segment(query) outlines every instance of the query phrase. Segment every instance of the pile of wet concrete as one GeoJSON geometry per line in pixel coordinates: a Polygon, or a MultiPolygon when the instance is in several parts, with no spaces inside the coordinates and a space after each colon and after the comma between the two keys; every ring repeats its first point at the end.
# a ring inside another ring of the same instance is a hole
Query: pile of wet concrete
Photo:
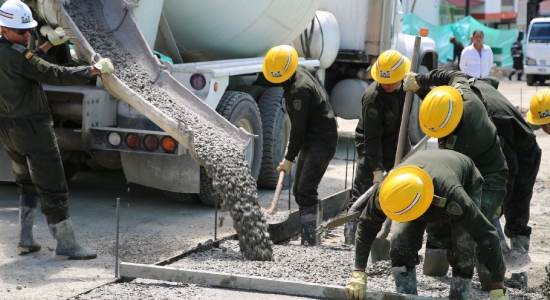
{"type": "Polygon", "coordinates": [[[252,260],[272,260],[272,243],[269,237],[268,228],[265,217],[259,208],[256,182],[252,176],[243,152],[243,145],[229,135],[183,105],[176,99],[154,84],[154,74],[147,73],[141,62],[118,43],[111,30],[107,28],[100,0],[80,0],[72,2],[66,8],[69,14],[94,50],[103,57],[111,58],[115,69],[114,74],[144,99],[148,101],[165,114],[186,124],[191,125],[195,133],[195,150],[204,163],[206,173],[212,180],[213,187],[222,201],[221,208],[229,211],[232,218],[234,227],[239,236],[240,251],[244,253],[245,257],[252,260]]]}

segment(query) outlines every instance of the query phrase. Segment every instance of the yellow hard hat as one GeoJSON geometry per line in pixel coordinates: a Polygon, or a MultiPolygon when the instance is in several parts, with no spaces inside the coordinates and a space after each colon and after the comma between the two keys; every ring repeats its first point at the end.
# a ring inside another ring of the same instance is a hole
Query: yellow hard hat
{"type": "Polygon", "coordinates": [[[270,49],[264,59],[263,66],[263,73],[267,80],[273,83],[281,83],[289,79],[293,75],[297,68],[298,64],[298,56],[297,52],[293,47],[286,45],[279,45],[281,46],[276,46],[270,49]]]}
{"type": "Polygon", "coordinates": [[[532,98],[530,104],[530,109],[527,113],[527,121],[532,124],[539,125],[550,124],[550,89],[543,89],[536,92],[532,98]]]}
{"type": "Polygon", "coordinates": [[[434,194],[434,186],[431,178],[426,171],[416,166],[404,166],[391,171],[382,183],[379,193],[379,202],[382,209],[386,216],[395,221],[402,222],[408,222],[416,219],[426,212],[432,202],[434,194]]]}
{"type": "Polygon", "coordinates": [[[405,77],[405,73],[409,71],[411,63],[409,59],[396,50],[387,50],[380,55],[375,63],[371,69],[371,76],[378,82],[384,84],[392,84],[401,81],[405,77]]]}
{"type": "Polygon", "coordinates": [[[463,100],[461,94],[454,88],[450,86],[441,86],[433,89],[428,93],[422,102],[419,114],[419,119],[422,131],[427,135],[434,138],[441,138],[446,136],[453,132],[458,125],[463,115],[463,100]]]}

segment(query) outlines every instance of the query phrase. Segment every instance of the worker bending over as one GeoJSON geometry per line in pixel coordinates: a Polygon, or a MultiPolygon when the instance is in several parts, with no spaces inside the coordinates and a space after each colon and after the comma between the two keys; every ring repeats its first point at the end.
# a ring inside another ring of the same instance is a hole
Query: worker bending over
{"type": "Polygon", "coordinates": [[[303,66],[298,66],[298,55],[295,49],[290,46],[283,45],[271,48],[264,59],[263,68],[263,74],[270,83],[280,84],[284,89],[284,96],[291,123],[291,128],[289,141],[284,158],[277,168],[278,172],[284,171],[288,175],[295,161],[295,157],[300,153],[296,169],[293,191],[296,201],[299,206],[301,225],[301,244],[310,245],[318,245],[321,241],[320,234],[317,230],[323,219],[323,212],[321,203],[318,197],[318,186],[329,164],[335,153],[338,140],[337,123],[327,93],[314,74],[315,69],[303,66]]]}
{"type": "MultiPolygon", "coordinates": [[[[419,114],[421,128],[425,134],[438,139],[439,148],[453,150],[465,155],[473,160],[484,179],[480,210],[488,220],[492,220],[497,209],[502,203],[506,195],[506,187],[508,171],[504,155],[501,149],[496,128],[488,115],[483,103],[472,90],[466,77],[462,72],[456,71],[434,70],[423,75],[410,72],[406,74],[404,82],[404,90],[418,91],[420,87],[436,86],[423,99],[419,114]]],[[[446,246],[450,241],[440,237],[435,239],[436,235],[446,235],[445,223],[435,223],[429,225],[427,230],[428,238],[423,274],[437,276],[446,271],[438,268],[439,262],[446,246]]],[[[489,272],[480,265],[478,271],[483,290],[490,290],[489,272]]]]}
{"type": "Polygon", "coordinates": [[[367,278],[366,268],[371,246],[387,216],[394,221],[390,253],[392,270],[397,292],[417,295],[416,265],[420,262],[418,252],[422,247],[423,236],[428,222],[449,222],[452,230],[452,240],[447,250],[447,257],[452,267],[452,275],[449,299],[468,299],[475,264],[474,243],[478,245],[477,261],[487,267],[491,275],[491,299],[509,299],[503,284],[505,268],[498,236],[495,229],[479,210],[482,191],[483,178],[471,159],[455,151],[441,150],[426,150],[415,154],[391,171],[381,184],[367,200],[366,207],[359,218],[355,249],[355,267],[350,281],[345,288],[347,299],[363,299],[366,290],[367,278]]]}

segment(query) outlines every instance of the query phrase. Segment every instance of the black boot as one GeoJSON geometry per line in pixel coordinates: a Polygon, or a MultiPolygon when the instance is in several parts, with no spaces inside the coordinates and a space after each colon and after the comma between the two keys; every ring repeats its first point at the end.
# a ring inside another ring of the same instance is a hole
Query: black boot
{"type": "Polygon", "coordinates": [[[97,257],[96,251],[91,251],[84,248],[77,243],[74,232],[71,219],[68,218],[56,224],[48,224],[50,231],[52,235],[57,241],[56,254],[56,258],[65,260],[68,259],[93,259],[97,257]]]}
{"type": "MultiPolygon", "coordinates": [[[[511,243],[511,250],[523,250],[527,253],[529,251],[530,241],[530,237],[526,236],[515,236],[510,239],[511,243]]],[[[511,280],[515,284],[517,284],[517,288],[525,289],[528,285],[528,277],[527,272],[522,272],[520,273],[513,273],[511,276],[511,280]]]]}
{"type": "Polygon", "coordinates": [[[454,300],[468,300],[470,292],[472,279],[468,279],[457,276],[453,276],[451,279],[451,284],[450,288],[449,299],[454,300]]]}
{"type": "Polygon", "coordinates": [[[42,247],[34,241],[32,229],[33,231],[34,222],[38,200],[38,196],[34,195],[20,195],[19,217],[20,229],[20,239],[18,245],[18,251],[22,253],[27,253],[39,251],[42,247]]]}
{"type": "Polygon", "coordinates": [[[321,238],[318,229],[321,223],[323,214],[322,209],[322,204],[312,206],[299,208],[301,224],[301,245],[308,245],[312,246],[321,244],[321,238]]]}
{"type": "Polygon", "coordinates": [[[400,267],[391,267],[391,271],[395,281],[396,287],[396,291],[399,293],[406,294],[417,295],[417,284],[415,268],[409,270],[405,265],[400,267]]]}

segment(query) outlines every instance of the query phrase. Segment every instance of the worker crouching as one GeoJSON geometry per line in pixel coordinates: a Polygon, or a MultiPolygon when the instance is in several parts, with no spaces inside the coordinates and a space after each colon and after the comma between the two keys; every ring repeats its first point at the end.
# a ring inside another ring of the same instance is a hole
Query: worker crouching
{"type": "Polygon", "coordinates": [[[492,284],[491,299],[509,299],[503,284],[505,268],[498,236],[495,229],[479,210],[482,192],[483,178],[471,159],[457,152],[442,150],[426,150],[411,156],[406,162],[399,165],[390,173],[367,201],[366,207],[359,218],[356,238],[355,257],[355,268],[345,290],[348,299],[364,299],[367,281],[366,267],[371,246],[387,217],[396,222],[391,240],[391,264],[397,292],[417,295],[416,266],[420,261],[418,252],[422,247],[423,236],[428,222],[450,222],[452,230],[452,242],[447,250],[447,258],[452,268],[451,287],[448,299],[468,299],[475,265],[475,243],[478,247],[477,260],[490,270],[492,284]]]}

